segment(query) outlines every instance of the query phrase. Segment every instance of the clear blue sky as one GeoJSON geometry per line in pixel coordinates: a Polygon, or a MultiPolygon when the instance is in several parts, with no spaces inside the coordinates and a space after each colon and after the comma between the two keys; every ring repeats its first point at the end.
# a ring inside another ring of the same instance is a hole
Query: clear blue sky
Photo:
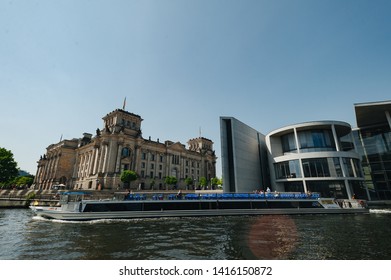
{"type": "Polygon", "coordinates": [[[298,122],[329,119],[345,121],[355,126],[354,103],[391,100],[391,0],[254,0],[154,0],[101,0],[45,0],[0,0],[0,146],[11,150],[20,168],[35,174],[37,161],[49,145],[62,139],[70,139],[103,127],[102,117],[117,108],[122,108],[123,100],[127,98],[127,110],[143,117],[143,138],[178,141],[184,144],[191,138],[198,137],[201,126],[202,136],[214,140],[217,156],[221,156],[219,116],[233,116],[265,134],[275,129],[298,122]]]}

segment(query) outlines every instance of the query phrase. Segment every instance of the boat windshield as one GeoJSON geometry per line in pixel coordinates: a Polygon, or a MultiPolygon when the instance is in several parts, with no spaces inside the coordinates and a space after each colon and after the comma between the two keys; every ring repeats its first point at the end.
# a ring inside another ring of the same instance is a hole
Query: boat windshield
{"type": "Polygon", "coordinates": [[[85,192],[65,192],[60,195],[60,203],[64,203],[81,201],[83,199],[87,196],[91,195],[90,194],[85,192]]]}

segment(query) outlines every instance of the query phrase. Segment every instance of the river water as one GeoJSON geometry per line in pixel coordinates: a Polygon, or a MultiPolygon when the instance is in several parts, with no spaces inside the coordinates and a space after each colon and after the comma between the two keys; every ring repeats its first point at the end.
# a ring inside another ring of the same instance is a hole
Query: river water
{"type": "Polygon", "coordinates": [[[332,260],[391,259],[391,210],[371,210],[371,214],[357,215],[321,215],[275,216],[213,217],[149,219],[127,220],[107,220],[88,222],[66,222],[47,220],[33,216],[29,209],[0,209],[0,259],[5,260],[121,260],[125,259],[144,260],[212,260],[265,259],[274,260],[332,260]]]}

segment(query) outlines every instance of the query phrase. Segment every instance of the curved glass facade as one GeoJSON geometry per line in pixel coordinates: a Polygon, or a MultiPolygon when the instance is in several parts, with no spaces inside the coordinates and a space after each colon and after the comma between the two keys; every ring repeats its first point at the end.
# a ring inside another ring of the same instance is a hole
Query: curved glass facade
{"type": "Polygon", "coordinates": [[[336,151],[335,143],[333,139],[333,135],[331,130],[309,130],[307,131],[299,131],[298,134],[299,143],[301,152],[305,152],[326,151],[336,151]]]}
{"type": "MultiPolygon", "coordinates": [[[[311,130],[299,131],[297,132],[299,144],[300,152],[308,152],[331,151],[336,151],[335,142],[333,139],[333,135],[331,130],[322,129],[324,130],[317,129],[319,130],[311,130]]],[[[282,148],[284,154],[291,153],[297,153],[297,149],[294,132],[281,136],[282,148]]]]}
{"type": "MultiPolygon", "coordinates": [[[[363,176],[362,173],[359,160],[354,158],[342,158],[342,165],[339,157],[328,157],[326,158],[312,158],[302,159],[302,163],[304,175],[305,178],[330,177],[344,177],[344,174],[342,168],[344,168],[345,173],[345,177],[354,177],[355,178],[363,176]]],[[[275,169],[276,179],[302,178],[300,166],[300,162],[297,158],[297,160],[293,160],[280,162],[275,164],[275,169]]]]}
{"type": "Polygon", "coordinates": [[[285,154],[289,153],[293,153],[297,152],[296,142],[295,140],[294,133],[288,133],[290,134],[283,135],[281,138],[283,153],[285,154]]]}
{"type": "Polygon", "coordinates": [[[343,177],[343,174],[340,163],[339,158],[312,158],[310,159],[303,159],[302,161],[304,173],[304,177],[343,177]]]}
{"type": "Polygon", "coordinates": [[[316,192],[325,197],[346,198],[362,194],[362,186],[363,176],[358,155],[354,151],[354,147],[352,143],[351,128],[349,124],[341,122],[331,121],[319,121],[294,125],[270,134],[268,140],[269,146],[273,159],[274,183],[273,187],[278,191],[299,192],[316,192]]]}

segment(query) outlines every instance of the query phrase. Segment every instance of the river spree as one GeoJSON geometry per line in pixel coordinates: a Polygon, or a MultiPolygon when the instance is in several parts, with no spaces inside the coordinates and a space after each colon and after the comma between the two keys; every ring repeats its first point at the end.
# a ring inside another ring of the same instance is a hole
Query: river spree
{"type": "Polygon", "coordinates": [[[243,259],[312,260],[346,260],[376,259],[391,260],[391,210],[371,210],[371,214],[359,215],[316,215],[280,216],[211,217],[122,220],[107,220],[88,222],[66,222],[47,220],[35,217],[29,209],[0,209],[0,260],[121,260],[125,259],[146,260],[235,260],[243,259]]]}

